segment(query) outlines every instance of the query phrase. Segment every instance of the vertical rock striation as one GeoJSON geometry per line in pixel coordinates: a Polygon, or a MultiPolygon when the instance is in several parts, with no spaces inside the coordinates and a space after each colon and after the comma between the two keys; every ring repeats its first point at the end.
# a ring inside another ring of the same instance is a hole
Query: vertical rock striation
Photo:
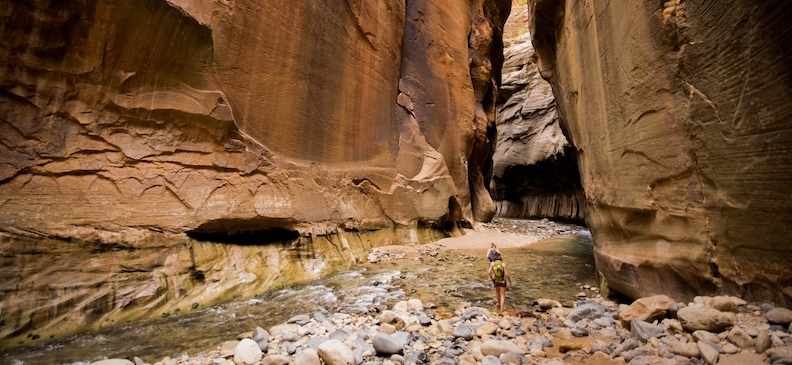
{"type": "Polygon", "coordinates": [[[683,1],[618,3],[606,0],[585,1],[533,0],[532,34],[543,76],[551,80],[563,126],[576,149],[588,207],[586,221],[594,236],[597,270],[610,287],[632,297],[663,293],[682,300],[697,294],[738,294],[749,300],[769,300],[785,306],[792,306],[792,247],[788,238],[792,232],[792,201],[788,187],[792,174],[792,105],[789,98],[792,88],[792,32],[784,21],[792,16],[792,6],[786,3],[742,1],[683,1]]]}
{"type": "Polygon", "coordinates": [[[495,208],[486,190],[491,166],[495,101],[501,58],[500,32],[510,7],[508,1],[341,1],[296,3],[273,0],[146,0],[130,2],[111,0],[25,1],[0,0],[0,231],[3,266],[0,272],[0,337],[52,332],[60,324],[71,329],[213,303],[236,293],[251,295],[271,286],[306,280],[356,260],[361,250],[382,244],[423,241],[435,233],[423,229],[491,219],[495,208]],[[319,269],[299,271],[307,262],[319,269]],[[305,275],[279,275],[292,269],[305,275]]]}
{"type": "Polygon", "coordinates": [[[491,189],[500,216],[524,218],[547,217],[571,220],[582,220],[584,216],[584,198],[574,152],[563,133],[558,122],[555,100],[550,84],[542,78],[535,62],[536,56],[529,36],[526,32],[528,6],[514,7],[506,26],[511,30],[511,38],[507,38],[504,50],[505,59],[503,69],[502,84],[499,95],[497,120],[498,142],[493,158],[494,168],[491,189]]]}

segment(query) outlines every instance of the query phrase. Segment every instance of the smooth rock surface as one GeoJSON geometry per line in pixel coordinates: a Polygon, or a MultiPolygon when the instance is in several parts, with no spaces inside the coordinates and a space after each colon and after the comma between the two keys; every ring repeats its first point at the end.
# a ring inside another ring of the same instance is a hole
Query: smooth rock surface
{"type": "Polygon", "coordinates": [[[523,27],[523,34],[512,32],[504,42],[504,60],[502,80],[497,103],[497,142],[493,156],[493,172],[491,190],[499,216],[532,218],[543,217],[582,220],[584,216],[583,194],[574,151],[567,140],[560,126],[556,109],[556,104],[550,84],[542,78],[535,61],[535,51],[525,30],[528,24],[524,23],[528,10],[526,6],[513,6],[512,12],[505,26],[515,28],[523,27]]]}
{"type": "Polygon", "coordinates": [[[701,358],[706,364],[711,365],[715,365],[717,362],[720,354],[718,350],[703,341],[698,341],[697,346],[699,350],[701,358]]]}
{"type": "Polygon", "coordinates": [[[585,220],[594,237],[596,265],[603,284],[634,299],[660,293],[685,302],[699,294],[736,293],[749,302],[769,299],[783,307],[792,307],[792,294],[786,286],[792,279],[792,250],[788,250],[792,227],[792,211],[788,183],[792,178],[792,152],[792,106],[787,95],[792,94],[792,48],[778,46],[792,43],[792,30],[786,23],[792,16],[792,4],[735,0],[625,2],[610,0],[531,0],[530,30],[541,74],[551,81],[562,128],[576,151],[587,207],[585,220]]]}
{"type": "Polygon", "coordinates": [[[770,323],[784,325],[788,325],[792,324],[792,310],[786,308],[778,307],[767,312],[764,316],[770,323]]]}
{"type": "Polygon", "coordinates": [[[512,342],[508,341],[494,340],[484,341],[481,345],[481,353],[486,356],[489,355],[495,356],[497,358],[503,354],[511,352],[520,353],[525,353],[525,351],[517,346],[512,342]]]}
{"type": "Polygon", "coordinates": [[[495,104],[502,60],[501,33],[512,2],[504,0],[462,1],[364,1],[277,3],[255,1],[150,0],[133,2],[66,0],[54,2],[4,2],[0,9],[0,137],[0,224],[5,256],[20,258],[5,262],[0,280],[15,289],[4,292],[0,337],[27,338],[34,328],[44,338],[95,325],[92,317],[112,322],[157,316],[196,303],[205,306],[320,277],[361,260],[373,241],[379,244],[428,242],[435,228],[416,228],[490,221],[496,211],[488,190],[495,139],[495,104]],[[286,242],[326,259],[307,272],[300,263],[282,259],[269,242],[286,242]],[[42,252],[61,252],[55,264],[31,259],[42,252]],[[76,269],[88,259],[93,263],[90,274],[76,269]]]}
{"type": "Polygon", "coordinates": [[[331,339],[320,344],[317,350],[318,355],[327,365],[356,365],[356,360],[353,351],[346,345],[342,341],[331,339]]]}
{"type": "Polygon", "coordinates": [[[657,295],[655,296],[640,298],[636,300],[625,309],[619,312],[619,318],[625,328],[629,328],[630,321],[637,320],[647,322],[652,322],[653,320],[663,318],[670,309],[676,302],[671,298],[665,295],[657,295]]]}
{"type": "Polygon", "coordinates": [[[404,341],[403,341],[395,336],[383,333],[377,333],[372,340],[372,344],[377,353],[388,355],[399,354],[403,352],[404,341]]]}
{"type": "Polygon", "coordinates": [[[734,323],[735,319],[734,314],[721,312],[715,309],[707,307],[686,307],[680,309],[677,314],[679,320],[684,328],[689,331],[704,330],[712,332],[719,332],[734,323]]]}
{"type": "Polygon", "coordinates": [[[235,364],[240,365],[253,365],[257,363],[261,359],[263,355],[262,351],[259,347],[258,343],[250,339],[244,339],[239,342],[234,351],[233,359],[235,364]]]}
{"type": "Polygon", "coordinates": [[[314,365],[320,365],[320,358],[317,351],[309,348],[299,352],[294,356],[294,360],[295,364],[314,365]]]}
{"type": "Polygon", "coordinates": [[[683,343],[679,341],[675,341],[670,344],[670,351],[674,354],[691,358],[700,356],[700,352],[696,343],[691,342],[689,343],[683,343]]]}

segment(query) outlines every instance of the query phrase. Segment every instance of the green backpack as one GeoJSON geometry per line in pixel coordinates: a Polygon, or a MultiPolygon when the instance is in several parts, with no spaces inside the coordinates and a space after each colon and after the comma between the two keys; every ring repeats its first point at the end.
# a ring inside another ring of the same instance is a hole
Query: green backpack
{"type": "Polygon", "coordinates": [[[494,264],[493,270],[494,274],[494,280],[501,282],[505,281],[504,280],[504,275],[503,262],[499,260],[498,261],[494,261],[495,266],[494,264]]]}

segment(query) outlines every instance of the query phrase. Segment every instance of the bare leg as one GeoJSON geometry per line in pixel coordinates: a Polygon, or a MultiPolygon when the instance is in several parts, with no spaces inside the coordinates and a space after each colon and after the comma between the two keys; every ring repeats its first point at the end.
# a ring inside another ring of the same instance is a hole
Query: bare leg
{"type": "Polygon", "coordinates": [[[497,287],[496,290],[498,302],[498,306],[500,311],[503,311],[505,304],[505,288],[503,287],[497,287]]]}

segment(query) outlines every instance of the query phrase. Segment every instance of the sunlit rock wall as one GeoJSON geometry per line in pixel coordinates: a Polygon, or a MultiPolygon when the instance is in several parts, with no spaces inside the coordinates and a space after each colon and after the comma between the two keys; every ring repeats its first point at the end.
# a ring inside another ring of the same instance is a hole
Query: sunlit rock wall
{"type": "Polygon", "coordinates": [[[792,17],[792,4],[784,2],[724,1],[638,2],[535,0],[533,4],[533,37],[542,73],[552,81],[562,122],[577,153],[588,208],[586,221],[594,236],[597,270],[611,288],[633,297],[664,293],[683,300],[697,294],[737,294],[751,300],[766,300],[792,307],[792,196],[788,187],[792,177],[792,49],[792,31],[786,21],[792,17]]]}
{"type": "Polygon", "coordinates": [[[541,77],[536,62],[536,56],[527,29],[529,25],[527,18],[528,6],[513,5],[512,13],[505,27],[504,60],[496,121],[498,136],[493,162],[494,167],[491,190],[499,216],[523,218],[550,218],[583,221],[585,204],[574,152],[563,133],[558,121],[555,99],[550,84],[541,77]]]}
{"type": "Polygon", "coordinates": [[[311,279],[315,274],[275,282],[268,275],[306,264],[252,257],[284,257],[287,248],[266,255],[268,242],[289,242],[323,263],[311,267],[339,267],[355,261],[362,250],[382,244],[423,242],[433,234],[422,227],[445,227],[491,219],[495,208],[486,190],[491,169],[495,99],[501,61],[500,34],[510,7],[507,1],[363,1],[297,2],[240,0],[44,1],[0,1],[0,224],[3,264],[0,270],[0,337],[48,332],[58,325],[77,327],[160,314],[192,301],[204,306],[234,294],[250,295],[271,286],[311,279]],[[244,277],[256,282],[241,289],[231,277],[244,277]],[[194,250],[212,252],[210,260],[191,256],[194,250]],[[205,286],[219,279],[218,290],[205,286]],[[203,274],[187,280],[196,269],[203,274]]]}

